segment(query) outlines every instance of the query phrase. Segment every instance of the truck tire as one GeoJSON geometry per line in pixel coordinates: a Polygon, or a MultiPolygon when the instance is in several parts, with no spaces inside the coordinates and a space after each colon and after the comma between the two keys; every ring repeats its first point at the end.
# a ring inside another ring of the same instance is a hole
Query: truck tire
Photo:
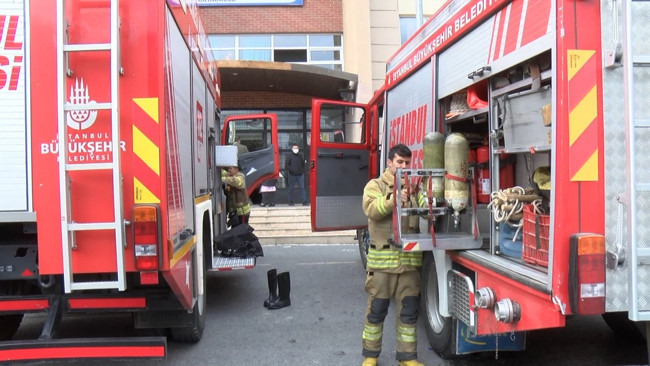
{"type": "Polygon", "coordinates": [[[423,253],[422,281],[421,286],[421,306],[420,313],[423,317],[426,331],[429,342],[433,350],[439,354],[442,358],[454,358],[454,350],[453,334],[455,333],[454,324],[451,317],[443,317],[440,312],[438,299],[439,295],[438,282],[435,262],[431,253],[423,253]]]}
{"type": "Polygon", "coordinates": [[[629,342],[637,344],[643,344],[646,342],[641,326],[645,331],[645,325],[641,322],[637,323],[629,319],[627,312],[611,312],[602,314],[602,318],[617,337],[628,341],[629,342]]]}
{"type": "Polygon", "coordinates": [[[357,232],[358,245],[361,261],[364,268],[366,268],[367,264],[367,257],[369,242],[369,235],[367,229],[358,229],[357,232]]]}
{"type": "Polygon", "coordinates": [[[5,341],[11,339],[18,329],[21,323],[23,318],[23,314],[12,314],[10,315],[4,315],[0,316],[0,324],[3,324],[0,327],[0,341],[5,341]]]}
{"type": "Polygon", "coordinates": [[[192,326],[184,327],[178,327],[170,328],[172,341],[187,343],[195,343],[201,340],[205,325],[206,297],[206,275],[204,274],[202,283],[198,285],[203,287],[203,294],[199,296],[194,306],[192,314],[193,320],[192,326]]]}

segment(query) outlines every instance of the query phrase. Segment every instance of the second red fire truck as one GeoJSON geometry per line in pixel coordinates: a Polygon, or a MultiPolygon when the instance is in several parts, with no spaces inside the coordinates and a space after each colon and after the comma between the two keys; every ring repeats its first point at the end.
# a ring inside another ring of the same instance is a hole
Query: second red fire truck
{"type": "Polygon", "coordinates": [[[436,352],[447,357],[479,351],[523,350],[527,331],[564,326],[569,315],[602,315],[611,328],[623,335],[642,336],[650,319],[648,225],[644,225],[649,196],[646,169],[650,161],[642,148],[648,132],[648,68],[649,43],[642,39],[650,11],[648,2],[600,1],[450,0],[387,61],[385,83],[367,105],[319,100],[313,100],[311,145],[312,225],[314,230],[358,228],[361,257],[367,249],[366,219],[360,207],[364,183],[383,172],[388,148],[397,143],[407,144],[413,152],[410,168],[398,173],[411,185],[417,183],[429,198],[429,206],[419,210],[395,208],[393,243],[405,251],[424,251],[421,315],[425,321],[429,341],[436,352]],[[404,215],[419,221],[419,234],[407,233],[399,224],[404,215]],[[332,128],[340,130],[346,139],[340,143],[330,137],[332,128]]]}

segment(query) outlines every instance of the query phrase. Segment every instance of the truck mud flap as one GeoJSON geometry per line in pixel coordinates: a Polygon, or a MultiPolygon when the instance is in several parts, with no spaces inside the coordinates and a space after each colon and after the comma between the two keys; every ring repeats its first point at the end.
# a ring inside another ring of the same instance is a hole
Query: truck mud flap
{"type": "Polygon", "coordinates": [[[526,332],[511,332],[495,335],[478,335],[472,334],[468,326],[460,320],[453,320],[457,321],[456,332],[456,355],[480,352],[495,351],[520,351],[525,349],[525,344],[526,332]]]}
{"type": "Polygon", "coordinates": [[[42,361],[65,360],[94,359],[165,359],[167,342],[165,337],[121,337],[119,338],[79,338],[40,340],[27,340],[0,342],[0,363],[4,363],[20,361],[42,361]]]}

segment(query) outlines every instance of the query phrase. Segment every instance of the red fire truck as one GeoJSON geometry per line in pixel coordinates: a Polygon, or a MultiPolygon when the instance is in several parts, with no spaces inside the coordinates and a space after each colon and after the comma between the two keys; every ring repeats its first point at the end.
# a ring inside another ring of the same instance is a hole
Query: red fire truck
{"type": "MultiPolygon", "coordinates": [[[[226,123],[221,137],[219,75],[210,53],[205,52],[207,41],[195,1],[97,1],[93,0],[23,1],[0,0],[0,12],[0,250],[0,361],[116,357],[165,357],[166,337],[124,338],[103,338],[100,331],[91,339],[60,339],[55,336],[62,316],[71,313],[92,313],[101,316],[110,312],[133,312],[134,327],[169,329],[173,340],[192,342],[201,340],[205,319],[205,272],[254,267],[255,257],[222,257],[212,243],[215,237],[227,230],[224,198],[219,167],[237,164],[236,146],[217,146],[222,139],[232,142],[236,130],[226,123]],[[45,312],[47,316],[39,340],[10,341],[26,313],[45,312]]],[[[268,127],[270,145],[255,152],[256,159],[239,159],[247,176],[248,189],[278,174],[277,136],[274,115],[251,116],[268,127]],[[253,166],[257,160],[267,162],[262,166],[253,166]]],[[[229,123],[248,120],[248,116],[239,116],[229,123]]]]}
{"type": "Polygon", "coordinates": [[[601,314],[612,329],[626,335],[641,336],[650,319],[649,258],[650,229],[645,222],[649,186],[643,172],[650,162],[642,147],[648,137],[648,68],[649,43],[642,38],[650,15],[650,2],[602,1],[450,0],[432,17],[387,61],[385,84],[367,105],[319,100],[313,100],[310,169],[313,230],[359,229],[359,246],[363,258],[367,247],[366,219],[360,207],[364,184],[384,170],[388,147],[403,142],[414,151],[410,168],[399,172],[394,186],[419,184],[429,198],[429,207],[409,209],[397,206],[394,213],[394,244],[406,251],[424,251],[421,312],[432,348],[444,357],[480,351],[523,350],[527,331],[564,326],[569,315],[601,314]],[[416,217],[419,234],[405,231],[399,218],[416,217]],[[346,140],[335,142],[330,136],[339,129],[346,140]]]}

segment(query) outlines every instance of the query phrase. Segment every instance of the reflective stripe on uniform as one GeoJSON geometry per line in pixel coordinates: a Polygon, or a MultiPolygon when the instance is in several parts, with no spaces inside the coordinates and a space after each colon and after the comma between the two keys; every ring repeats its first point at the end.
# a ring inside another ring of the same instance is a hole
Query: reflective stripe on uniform
{"type": "Polygon", "coordinates": [[[250,206],[251,205],[247,204],[244,206],[235,208],[235,213],[240,216],[246,215],[246,214],[250,213],[250,206]]]}
{"type": "Polygon", "coordinates": [[[418,267],[422,266],[422,253],[420,252],[402,252],[399,257],[401,265],[409,265],[411,266],[418,267]]]}
{"type": "Polygon", "coordinates": [[[377,210],[381,213],[379,214],[385,215],[388,213],[385,206],[385,199],[381,193],[377,193],[366,190],[364,190],[364,195],[368,196],[375,199],[376,200],[376,204],[377,210]]]}
{"type": "Polygon", "coordinates": [[[377,208],[380,213],[380,214],[385,215],[388,213],[384,203],[385,202],[385,198],[382,196],[381,196],[377,198],[377,208]]]}
{"type": "Polygon", "coordinates": [[[365,323],[364,328],[362,335],[362,339],[364,339],[370,341],[376,341],[381,339],[382,335],[383,325],[376,325],[366,324],[365,323]]]}
{"type": "Polygon", "coordinates": [[[397,334],[396,335],[397,342],[398,341],[409,343],[415,343],[417,338],[416,335],[416,330],[415,326],[398,326],[396,329],[397,334]]]}
{"type": "Polygon", "coordinates": [[[421,192],[419,195],[418,193],[418,206],[420,207],[424,207],[426,203],[427,203],[426,198],[421,192]]]}
{"type": "Polygon", "coordinates": [[[396,250],[377,250],[369,249],[367,257],[367,265],[369,268],[382,269],[394,268],[398,267],[399,261],[398,262],[399,254],[396,250]]]}
{"type": "Polygon", "coordinates": [[[369,247],[367,258],[367,264],[369,268],[380,269],[396,268],[401,265],[417,267],[422,267],[422,252],[399,252],[396,250],[375,250],[369,247]]]}

